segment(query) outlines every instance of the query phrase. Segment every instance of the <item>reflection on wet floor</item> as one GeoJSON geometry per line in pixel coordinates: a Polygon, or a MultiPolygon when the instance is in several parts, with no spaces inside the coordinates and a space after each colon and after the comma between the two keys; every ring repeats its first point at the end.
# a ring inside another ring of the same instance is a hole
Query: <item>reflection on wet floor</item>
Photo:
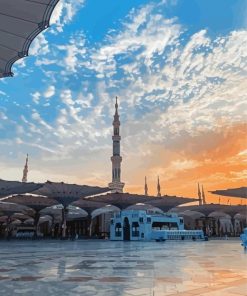
{"type": "Polygon", "coordinates": [[[17,294],[26,295],[77,295],[94,296],[98,295],[117,296],[127,295],[154,296],[190,296],[194,295],[207,296],[247,296],[247,255],[241,247],[239,241],[226,241],[190,242],[145,243],[135,242],[127,243],[121,242],[99,241],[92,241],[61,242],[49,241],[30,242],[26,241],[20,242],[13,241],[9,242],[0,242],[0,260],[1,264],[0,273],[1,295],[13,295],[17,294]]]}

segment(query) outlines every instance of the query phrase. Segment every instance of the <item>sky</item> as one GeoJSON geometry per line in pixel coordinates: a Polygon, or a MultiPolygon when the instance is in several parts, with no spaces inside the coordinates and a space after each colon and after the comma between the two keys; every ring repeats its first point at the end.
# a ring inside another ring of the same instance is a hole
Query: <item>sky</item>
{"type": "MultiPolygon", "coordinates": [[[[21,180],[26,153],[30,154],[28,181],[42,182],[47,180],[105,186],[111,181],[112,127],[115,95],[119,96],[119,108],[121,127],[122,180],[125,184],[125,192],[144,193],[144,177],[147,176],[150,195],[156,195],[157,178],[159,174],[162,194],[197,197],[197,183],[203,184],[208,202],[218,202],[218,198],[207,191],[246,186],[247,168],[247,1],[243,0],[161,0],[153,1],[137,0],[133,1],[117,0],[61,0],[54,11],[50,27],[36,38],[29,51],[29,57],[18,61],[13,68],[14,78],[0,79],[0,179],[21,180]]],[[[240,199],[221,198],[221,203],[240,203],[240,199]]]]}

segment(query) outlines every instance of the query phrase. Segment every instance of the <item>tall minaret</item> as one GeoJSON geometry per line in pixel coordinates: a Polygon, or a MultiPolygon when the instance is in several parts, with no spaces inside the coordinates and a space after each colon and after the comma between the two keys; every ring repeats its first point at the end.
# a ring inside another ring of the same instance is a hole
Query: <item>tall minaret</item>
{"type": "Polygon", "coordinates": [[[206,203],[206,199],[204,191],[204,188],[202,184],[202,202],[204,206],[206,203]]]}
{"type": "Polygon", "coordinates": [[[147,179],[145,175],[145,186],[144,187],[145,195],[148,196],[148,192],[147,179]]]}
{"type": "Polygon", "coordinates": [[[199,201],[199,205],[202,205],[202,198],[199,182],[198,185],[198,195],[199,201]]]}
{"type": "Polygon", "coordinates": [[[22,182],[27,182],[28,168],[28,155],[27,153],[26,161],[23,171],[23,173],[22,182]]]}
{"type": "Polygon", "coordinates": [[[158,175],[157,186],[157,197],[161,197],[161,189],[159,180],[159,176],[158,175]]]}
{"type": "Polygon", "coordinates": [[[120,154],[120,142],[121,138],[120,133],[120,123],[118,111],[118,105],[117,96],[116,98],[115,109],[115,113],[113,123],[113,134],[112,138],[113,144],[113,156],[111,157],[112,167],[112,182],[108,185],[112,192],[114,193],[119,192],[117,193],[121,193],[123,192],[123,188],[125,184],[121,182],[121,166],[122,158],[120,154]]]}

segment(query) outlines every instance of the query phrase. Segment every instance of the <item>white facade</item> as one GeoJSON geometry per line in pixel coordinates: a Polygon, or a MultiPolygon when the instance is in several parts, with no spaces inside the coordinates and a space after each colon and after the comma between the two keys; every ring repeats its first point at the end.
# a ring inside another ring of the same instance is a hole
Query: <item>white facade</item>
{"type": "Polygon", "coordinates": [[[116,212],[111,220],[110,235],[110,240],[126,240],[137,241],[141,240],[145,241],[156,240],[167,240],[178,239],[182,240],[187,239],[204,239],[203,231],[199,230],[184,230],[184,222],[182,217],[179,217],[175,214],[150,214],[146,211],[137,211],[139,210],[127,211],[128,210],[117,213],[116,212]]]}

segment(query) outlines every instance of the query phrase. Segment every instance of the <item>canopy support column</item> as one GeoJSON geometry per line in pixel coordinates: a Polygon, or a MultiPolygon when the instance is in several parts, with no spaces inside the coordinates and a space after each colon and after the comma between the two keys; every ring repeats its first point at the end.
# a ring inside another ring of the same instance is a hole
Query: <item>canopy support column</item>
{"type": "Polygon", "coordinates": [[[66,238],[67,222],[67,218],[68,208],[66,207],[65,206],[62,210],[62,217],[63,221],[62,226],[62,239],[65,239],[66,238]]]}
{"type": "Polygon", "coordinates": [[[40,214],[37,210],[35,213],[34,220],[34,239],[37,239],[38,235],[38,224],[40,216],[40,214]]]}

